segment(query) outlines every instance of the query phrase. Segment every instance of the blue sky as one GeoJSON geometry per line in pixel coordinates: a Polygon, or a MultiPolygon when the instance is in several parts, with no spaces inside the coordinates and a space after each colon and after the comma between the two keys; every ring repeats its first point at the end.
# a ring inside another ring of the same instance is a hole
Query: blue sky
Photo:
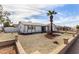
{"type": "Polygon", "coordinates": [[[8,4],[10,5],[3,5],[4,10],[10,11],[9,12],[13,15],[10,16],[11,22],[12,20],[15,24],[16,23],[20,21],[32,21],[33,22],[46,23],[44,24],[49,23],[49,18],[46,13],[47,13],[48,10],[54,10],[59,14],[54,15],[54,19],[52,20],[54,20],[54,24],[64,26],[74,26],[78,24],[79,24],[79,4],[52,4],[50,5],[46,4],[42,5],[44,4],[39,5],[35,4],[31,5],[27,5],[23,4],[21,5],[22,4],[18,5],[15,4],[16,5],[12,4],[8,4]]]}

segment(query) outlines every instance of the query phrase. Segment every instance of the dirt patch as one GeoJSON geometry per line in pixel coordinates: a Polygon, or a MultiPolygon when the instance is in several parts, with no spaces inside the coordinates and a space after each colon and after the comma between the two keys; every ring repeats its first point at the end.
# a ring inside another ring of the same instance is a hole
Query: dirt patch
{"type": "Polygon", "coordinates": [[[17,52],[16,53],[16,49],[15,45],[7,45],[9,46],[4,46],[0,47],[0,54],[16,54],[17,52]]]}
{"type": "Polygon", "coordinates": [[[49,39],[53,39],[58,36],[59,36],[61,35],[57,33],[53,33],[52,35],[47,33],[45,36],[45,37],[49,39]]]}

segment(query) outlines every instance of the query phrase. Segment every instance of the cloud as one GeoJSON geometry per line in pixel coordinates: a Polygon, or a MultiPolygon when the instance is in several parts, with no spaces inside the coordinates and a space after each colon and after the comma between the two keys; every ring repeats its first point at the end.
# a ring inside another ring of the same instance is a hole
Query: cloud
{"type": "Polygon", "coordinates": [[[7,11],[11,12],[12,14],[10,17],[10,18],[13,22],[17,22],[21,20],[27,20],[22,18],[27,17],[29,17],[33,15],[37,15],[41,13],[39,12],[40,10],[38,9],[45,7],[47,5],[43,6],[45,5],[41,6],[43,5],[24,5],[18,4],[20,5],[16,5],[10,4],[12,5],[3,5],[4,11],[6,10],[7,11]]]}
{"type": "MultiPolygon", "coordinates": [[[[49,10],[53,9],[51,10],[61,7],[65,6],[63,5],[47,5],[43,4],[45,5],[41,4],[43,5],[33,4],[34,5],[30,4],[32,5],[18,4],[6,4],[8,5],[3,5],[4,11],[9,11],[12,15],[9,17],[13,23],[17,23],[19,21],[32,21],[33,22],[46,23],[44,24],[49,23],[49,19],[46,14],[48,10],[49,10]]],[[[76,26],[74,25],[78,24],[79,20],[79,16],[77,15],[73,17],[74,16],[68,16],[70,17],[66,16],[65,17],[65,13],[64,15],[65,11],[64,13],[60,12],[58,12],[58,14],[54,16],[54,23],[58,25],[65,26],[76,26]]],[[[57,11],[57,10],[56,9],[56,11],[57,11]]],[[[67,13],[66,12],[66,14],[67,14],[67,13]]]]}
{"type": "MultiPolygon", "coordinates": [[[[34,18],[32,20],[30,17],[35,15],[41,15],[39,14],[44,15],[46,14],[48,9],[52,9],[57,7],[60,6],[60,7],[64,5],[47,5],[43,4],[45,5],[41,4],[43,5],[37,4],[30,4],[26,5],[24,4],[9,4],[7,5],[3,5],[4,11],[9,11],[12,15],[9,17],[11,20],[12,21],[15,23],[17,23],[19,21],[30,20],[27,18],[30,18],[31,21],[38,21],[43,23],[43,18],[42,20],[34,18]],[[26,16],[26,20],[25,18],[26,16]]],[[[38,17],[39,17],[40,16],[38,16],[38,17]]],[[[45,19],[44,20],[45,22],[45,19]]],[[[46,21],[47,21],[47,20],[46,19],[46,21]]]]}
{"type": "Polygon", "coordinates": [[[78,23],[79,25],[79,15],[76,16],[72,17],[74,16],[64,17],[60,17],[59,20],[55,20],[57,21],[54,20],[54,22],[55,24],[63,26],[71,26],[72,27],[77,25],[78,23]]]}

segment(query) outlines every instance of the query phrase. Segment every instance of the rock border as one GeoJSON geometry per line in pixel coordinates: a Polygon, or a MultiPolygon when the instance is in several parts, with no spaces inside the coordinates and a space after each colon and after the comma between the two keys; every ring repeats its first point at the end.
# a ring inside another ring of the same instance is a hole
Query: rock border
{"type": "Polygon", "coordinates": [[[70,39],[68,40],[68,44],[63,44],[58,47],[53,51],[49,54],[64,54],[68,49],[77,39],[79,35],[79,34],[77,35],[76,35],[70,39]]]}

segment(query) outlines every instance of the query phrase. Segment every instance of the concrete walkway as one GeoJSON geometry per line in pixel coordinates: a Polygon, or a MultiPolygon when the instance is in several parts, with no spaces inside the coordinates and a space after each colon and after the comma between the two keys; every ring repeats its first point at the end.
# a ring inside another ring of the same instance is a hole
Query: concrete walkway
{"type": "Polygon", "coordinates": [[[79,37],[68,50],[66,53],[67,54],[79,54],[79,37]]]}

